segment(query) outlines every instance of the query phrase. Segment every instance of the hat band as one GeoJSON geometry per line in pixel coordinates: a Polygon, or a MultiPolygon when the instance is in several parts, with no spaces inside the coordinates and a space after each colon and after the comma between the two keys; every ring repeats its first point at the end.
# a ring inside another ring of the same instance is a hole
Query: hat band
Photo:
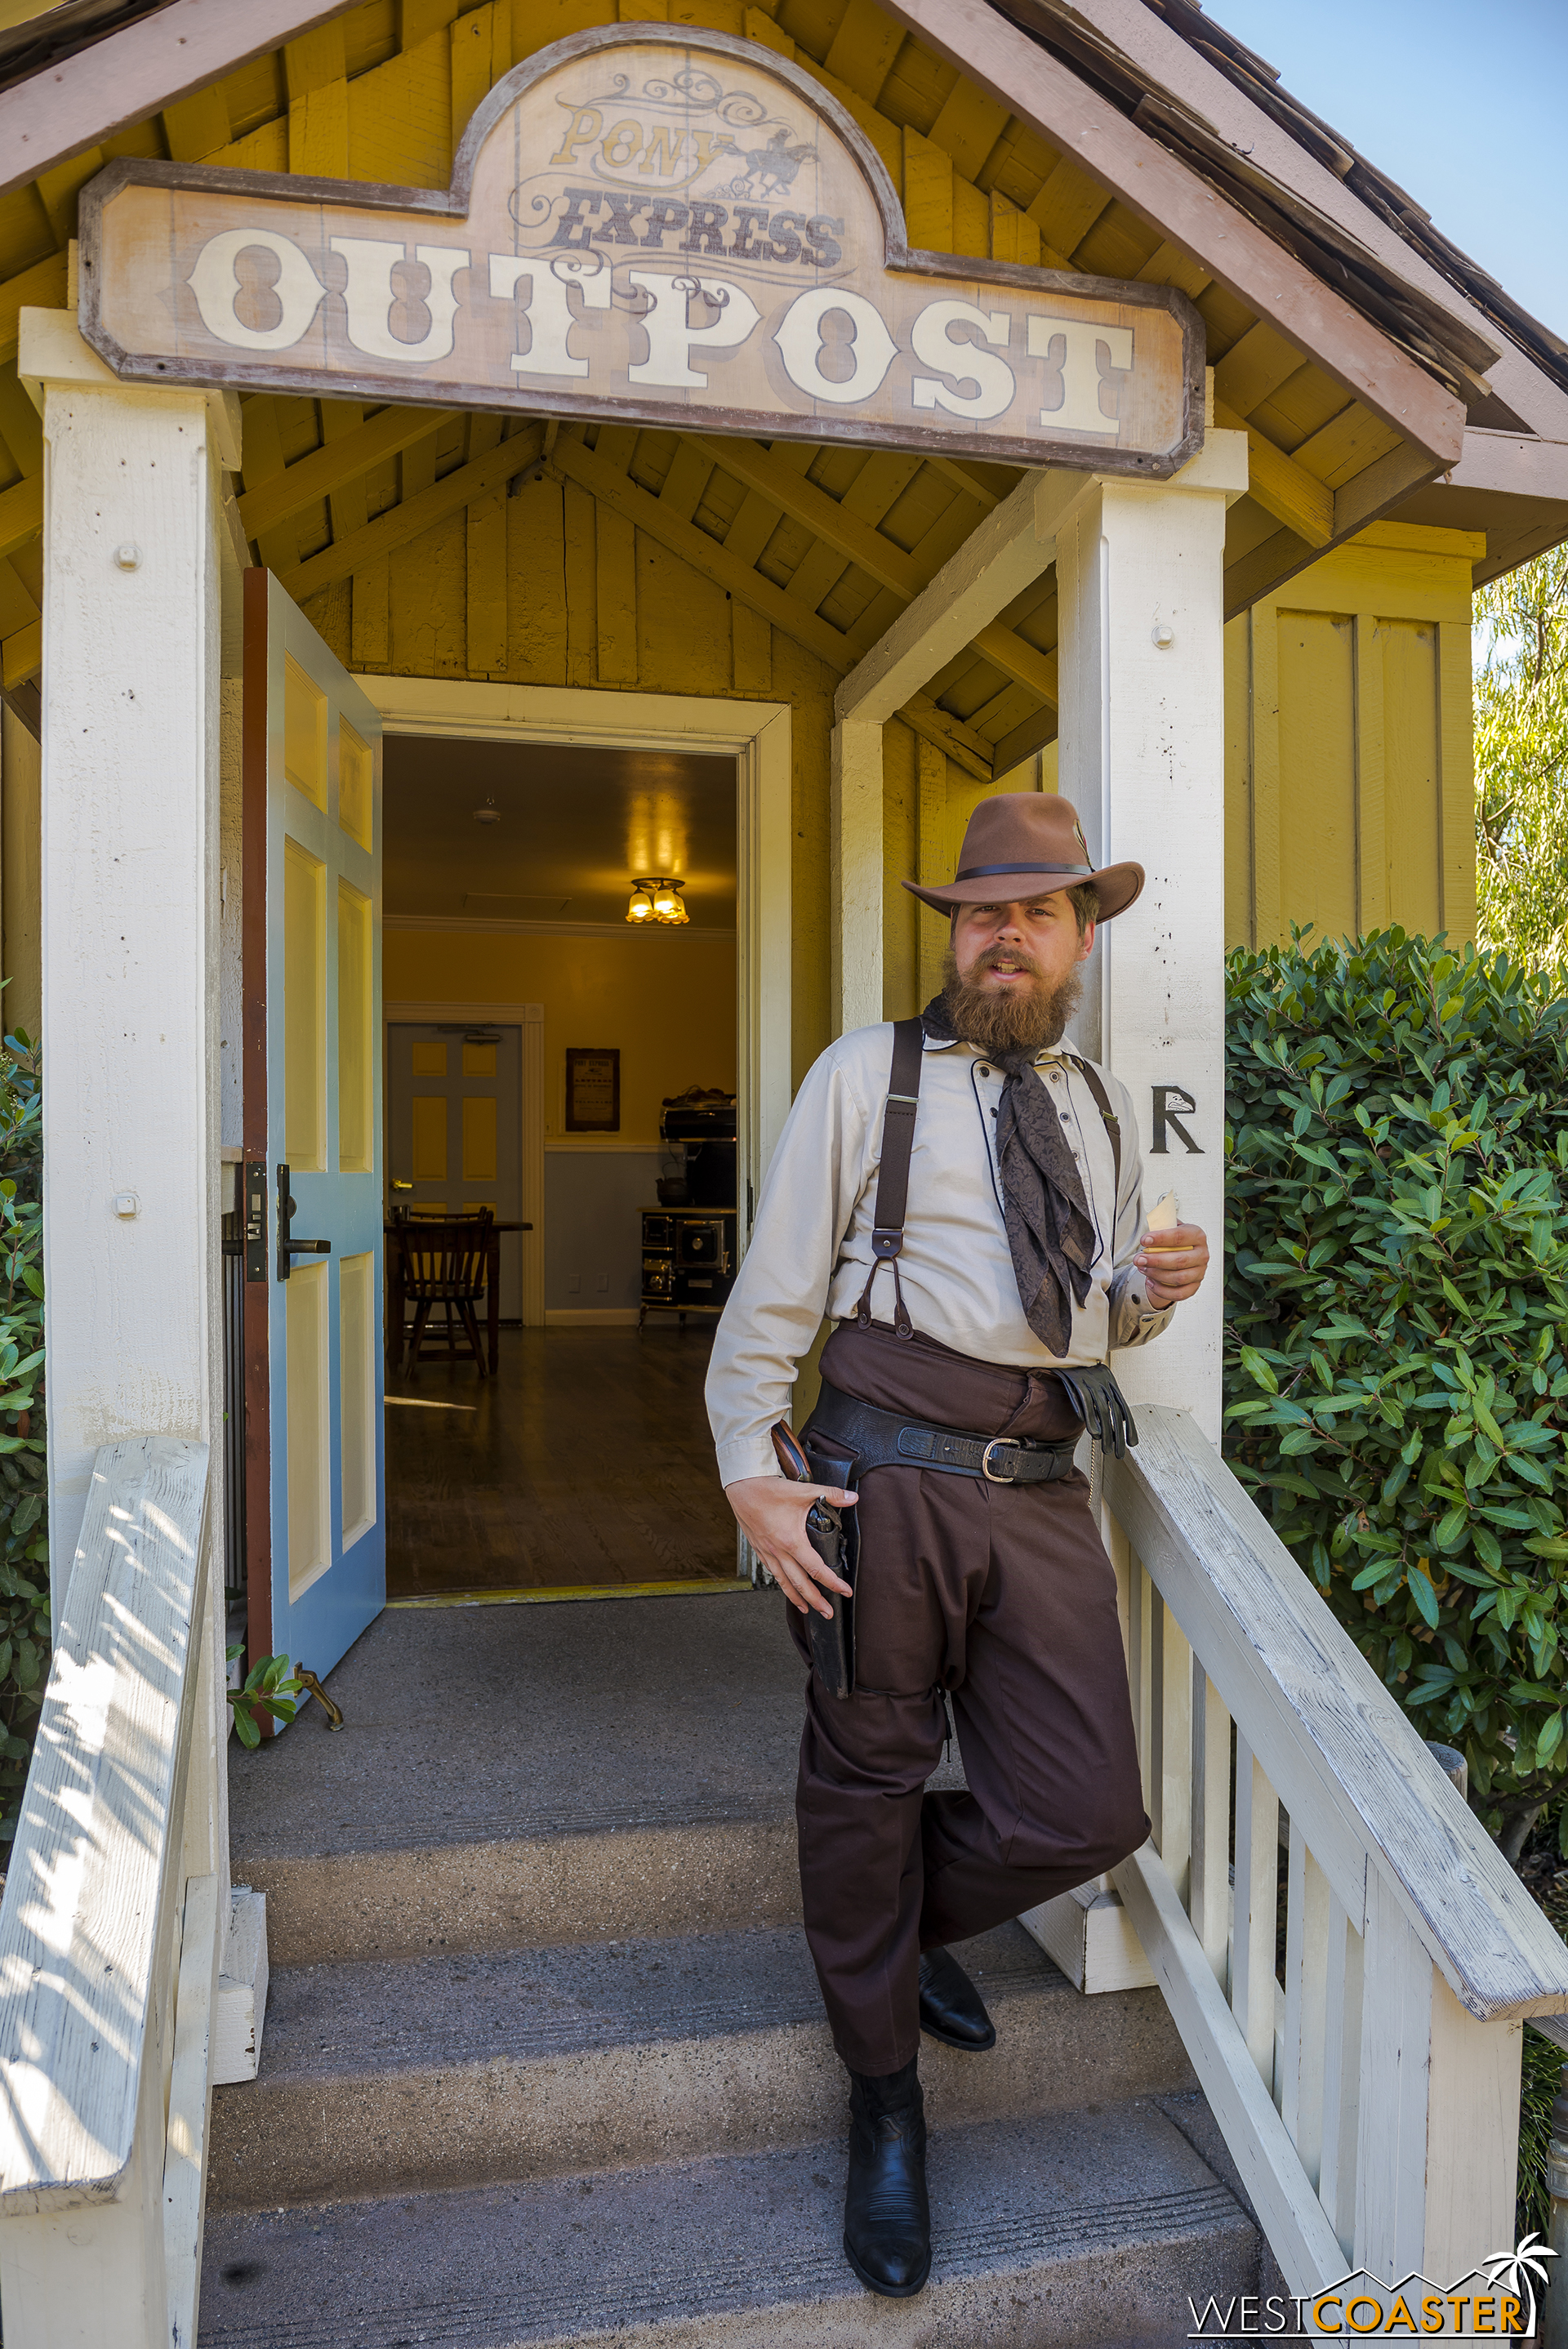
{"type": "Polygon", "coordinates": [[[1010,862],[1006,864],[959,869],[955,878],[959,882],[978,877],[995,877],[1016,874],[1069,874],[1088,876],[1094,869],[1087,865],[1040,863],[1010,862]]]}

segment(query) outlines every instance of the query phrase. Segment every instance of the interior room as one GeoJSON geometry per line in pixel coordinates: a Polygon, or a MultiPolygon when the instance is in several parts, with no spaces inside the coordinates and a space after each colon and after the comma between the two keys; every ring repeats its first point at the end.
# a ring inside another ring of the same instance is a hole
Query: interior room
{"type": "Polygon", "coordinates": [[[701,1393],[712,1334],[736,1262],[737,834],[735,761],[642,750],[388,732],[385,751],[383,995],[386,1024],[388,1599],[733,1578],[737,1536],[716,1476],[701,1393]],[[498,1228],[486,1257],[468,1240],[461,1257],[418,1244],[488,1208],[498,1228]],[[457,1276],[468,1311],[436,1294],[457,1276]]]}

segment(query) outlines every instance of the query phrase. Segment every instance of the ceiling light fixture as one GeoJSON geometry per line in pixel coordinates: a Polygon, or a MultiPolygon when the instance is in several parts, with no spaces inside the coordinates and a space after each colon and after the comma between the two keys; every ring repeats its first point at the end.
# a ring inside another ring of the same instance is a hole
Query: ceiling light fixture
{"type": "Polygon", "coordinates": [[[688,926],[690,917],[681,894],[686,885],[682,879],[665,876],[651,876],[634,880],[626,919],[633,924],[658,923],[662,926],[688,926]]]}

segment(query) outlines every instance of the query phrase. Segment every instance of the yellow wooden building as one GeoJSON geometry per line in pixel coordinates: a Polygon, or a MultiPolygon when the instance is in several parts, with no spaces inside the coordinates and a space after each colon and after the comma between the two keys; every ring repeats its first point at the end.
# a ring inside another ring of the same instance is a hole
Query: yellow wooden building
{"type": "MultiPolygon", "coordinates": [[[[918,247],[1181,287],[1202,315],[1217,423],[1247,432],[1253,481],[1226,529],[1226,940],[1284,937],[1296,921],[1335,936],[1390,920],[1464,938],[1474,931],[1468,593],[1568,528],[1560,445],[1568,428],[1563,348],[1440,238],[1409,199],[1274,89],[1271,71],[1217,27],[1135,7],[1125,48],[1110,17],[1037,6],[1035,55],[1076,65],[1123,110],[1130,138],[1200,171],[1256,218],[1289,221],[1298,249],[1350,273],[1372,316],[1400,319],[1415,350],[1452,336],[1447,365],[1470,417],[1462,461],[1436,478],[1388,422],[1189,250],[1082,161],[1068,124],[1027,120],[957,67],[938,35],[861,0],[696,1],[630,12],[737,36],[795,62],[841,102],[888,169],[918,247]],[[1507,350],[1483,383],[1465,336],[1491,331],[1507,350]]],[[[795,993],[796,1073],[830,1033],[828,731],[836,681],[1018,478],[1006,468],[614,428],[531,428],[515,418],[259,394],[245,399],[239,521],[249,543],[354,671],[789,699],[798,711],[795,993]]],[[[11,1017],[36,1026],[33,757],[40,642],[42,429],[14,369],[22,306],[65,303],[79,191],[111,160],[127,156],[442,189],[473,109],[506,71],[564,36],[616,21],[608,0],[366,0],[21,179],[0,205],[0,609],[7,720],[5,916],[11,1017]]],[[[886,736],[886,873],[944,868],[977,792],[1054,780],[1056,595],[1050,573],[961,656],[950,659],[886,736]]],[[[14,69],[92,39],[91,11],[29,9],[5,36],[14,69]]],[[[892,886],[884,893],[887,1009],[905,1009],[919,988],[916,909],[892,886]]],[[[405,945],[387,971],[398,992],[424,992],[418,950],[405,945]]]]}
{"type": "MultiPolygon", "coordinates": [[[[1405,926],[1473,935],[1470,591],[1568,536],[1568,350],[1191,0],[0,0],[0,938],[7,1023],[42,1036],[53,1671],[0,1916],[0,2291],[13,2349],[161,2349],[304,2323],[312,2341],[588,2339],[861,2340],[805,2147],[831,2135],[795,1926],[777,1632],[712,1477],[692,1317],[717,1313],[798,1081],[831,1039],[925,1001],[944,939],[900,884],[944,880],[983,793],[1061,789],[1078,808],[1089,864],[1136,856],[1148,888],[1095,948],[1075,1040],[1129,1086],[1150,1164],[1212,1234],[1223,1227],[1224,946],[1405,926]],[[301,1723],[230,1766],[224,1642],[332,1677],[351,1736],[301,1723]],[[469,1318],[418,1388],[436,1226],[469,1318]],[[287,2045],[263,2062],[270,1931],[287,2045]]],[[[937,2130],[995,2127],[967,2174],[991,2178],[1029,2130],[1050,2184],[995,2229],[985,2203],[917,2321],[965,2344],[1177,2337],[1186,2287],[1315,2292],[1346,2271],[1466,2279],[1508,2254],[1523,2019],[1568,2013],[1557,1938],[1219,1457],[1222,1284],[1211,1279],[1155,1345],[1118,1358],[1143,1441],[1100,1474],[1152,1835],[1116,1872],[1011,1924],[1017,2037],[989,2075],[948,2073],[937,2130]]]]}

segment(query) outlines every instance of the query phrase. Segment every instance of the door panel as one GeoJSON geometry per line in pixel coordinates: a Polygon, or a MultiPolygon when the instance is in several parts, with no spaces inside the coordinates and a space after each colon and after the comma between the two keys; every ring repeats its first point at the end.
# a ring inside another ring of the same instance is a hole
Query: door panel
{"type": "Polygon", "coordinates": [[[377,711],[273,579],[253,571],[245,578],[245,990],[248,1034],[263,1023],[266,1051],[246,1053],[247,1198],[263,1180],[274,1219],[292,1197],[288,1228],[294,1244],[325,1243],[319,1252],[284,1253],[281,1222],[247,1260],[248,1452],[266,1496],[248,1528],[252,1655],[280,1651],[319,1674],[329,1671],[385,1604],[380,1019],[380,724],[377,711]],[[258,1462],[258,1419],[266,1443],[258,1462]]]}
{"type": "MultiPolygon", "coordinates": [[[[415,1217],[467,1212],[487,1206],[500,1222],[521,1219],[521,1030],[513,1023],[468,1030],[394,1022],[387,1028],[388,1159],[391,1178],[412,1188],[398,1195],[415,1217]]],[[[506,1319],[520,1319],[521,1312],[521,1237],[504,1233],[500,1238],[500,1313],[506,1319]]]]}

